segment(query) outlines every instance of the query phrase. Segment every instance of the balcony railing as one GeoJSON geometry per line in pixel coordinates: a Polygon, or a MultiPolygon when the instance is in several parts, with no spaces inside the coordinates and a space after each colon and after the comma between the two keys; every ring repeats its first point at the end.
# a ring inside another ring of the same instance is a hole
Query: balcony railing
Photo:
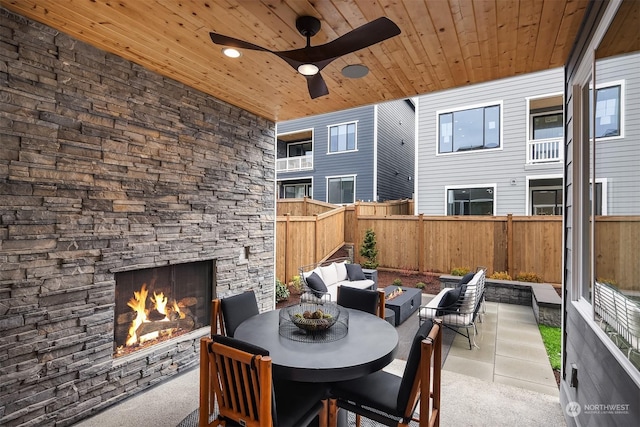
{"type": "Polygon", "coordinates": [[[289,172],[313,169],[313,154],[308,154],[304,156],[289,157],[285,158],[276,159],[276,172],[289,172]]]}
{"type": "Polygon", "coordinates": [[[530,164],[561,162],[563,161],[563,139],[545,139],[528,141],[527,146],[527,163],[530,164]]]}

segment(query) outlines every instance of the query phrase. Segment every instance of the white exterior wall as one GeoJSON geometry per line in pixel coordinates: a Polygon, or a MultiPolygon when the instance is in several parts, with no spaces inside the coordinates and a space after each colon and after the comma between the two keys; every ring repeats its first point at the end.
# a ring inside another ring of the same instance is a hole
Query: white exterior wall
{"type": "Polygon", "coordinates": [[[495,186],[495,215],[527,215],[527,177],[562,178],[563,162],[540,165],[526,165],[526,145],[529,129],[528,98],[563,94],[563,68],[558,68],[541,72],[433,93],[419,97],[416,177],[417,181],[416,212],[428,215],[446,215],[446,187],[469,186],[495,186]],[[501,103],[501,148],[469,151],[446,154],[437,154],[438,146],[437,131],[438,113],[484,105],[501,103]]]}

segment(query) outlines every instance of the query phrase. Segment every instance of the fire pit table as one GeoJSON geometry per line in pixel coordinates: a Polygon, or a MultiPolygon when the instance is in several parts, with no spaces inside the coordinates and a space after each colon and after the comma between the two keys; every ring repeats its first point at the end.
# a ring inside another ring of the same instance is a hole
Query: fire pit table
{"type": "Polygon", "coordinates": [[[417,311],[421,304],[421,296],[422,292],[420,289],[412,288],[407,288],[395,286],[388,286],[384,288],[385,294],[385,307],[392,310],[395,315],[395,326],[397,326],[404,322],[409,316],[417,311]]]}

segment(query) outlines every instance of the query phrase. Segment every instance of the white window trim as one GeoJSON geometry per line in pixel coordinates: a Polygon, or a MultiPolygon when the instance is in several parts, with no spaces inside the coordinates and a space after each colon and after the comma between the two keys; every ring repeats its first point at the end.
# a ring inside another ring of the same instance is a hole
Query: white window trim
{"type": "Polygon", "coordinates": [[[349,121],[345,122],[327,125],[327,155],[334,155],[339,154],[350,153],[358,151],[358,120],[349,121]],[[350,124],[355,124],[355,148],[352,150],[348,150],[332,152],[330,150],[331,139],[330,128],[350,124]]]}
{"type": "Polygon", "coordinates": [[[464,155],[465,154],[487,152],[498,151],[503,150],[504,142],[503,136],[504,120],[503,116],[504,114],[504,109],[503,100],[488,102],[485,103],[470,105],[453,108],[438,110],[435,113],[436,144],[435,145],[436,156],[464,155]],[[491,107],[489,106],[499,105],[500,113],[499,146],[494,148],[479,149],[475,149],[464,151],[454,151],[446,153],[439,153],[440,139],[440,130],[439,117],[441,114],[454,113],[460,111],[470,110],[480,108],[491,107]]]}
{"type": "MultiPolygon", "coordinates": [[[[525,212],[524,210],[526,216],[534,216],[530,211],[532,202],[531,201],[531,191],[540,188],[540,189],[549,188],[557,189],[559,188],[563,190],[563,192],[566,191],[565,186],[563,174],[559,174],[555,175],[551,174],[549,175],[529,175],[525,176],[525,190],[526,194],[525,201],[525,212]],[[562,179],[562,184],[558,187],[545,186],[541,187],[530,187],[530,180],[542,180],[544,179],[562,179]]],[[[564,195],[563,198],[563,210],[565,209],[564,202],[564,195]]]]}
{"type": "MultiPolygon", "coordinates": [[[[621,80],[617,80],[604,82],[596,84],[596,90],[607,88],[611,87],[620,86],[620,135],[617,136],[603,137],[596,138],[596,142],[623,139],[625,132],[625,98],[626,100],[625,91],[625,82],[627,82],[623,79],[621,80]]],[[[590,84],[590,88],[594,87],[590,84]]]]}
{"type": "Polygon", "coordinates": [[[497,183],[490,183],[488,184],[479,184],[457,185],[445,186],[444,193],[444,215],[448,217],[448,191],[451,190],[463,189],[480,188],[492,188],[494,197],[493,198],[493,212],[492,217],[497,215],[497,183]]]}
{"type": "Polygon", "coordinates": [[[330,179],[341,178],[347,178],[351,177],[353,178],[354,186],[353,192],[354,194],[354,198],[353,202],[345,204],[339,204],[342,205],[347,205],[355,203],[356,199],[357,189],[357,174],[349,174],[345,175],[339,175],[325,176],[325,189],[326,187],[325,196],[325,201],[330,204],[328,195],[329,187],[328,182],[330,179]]]}

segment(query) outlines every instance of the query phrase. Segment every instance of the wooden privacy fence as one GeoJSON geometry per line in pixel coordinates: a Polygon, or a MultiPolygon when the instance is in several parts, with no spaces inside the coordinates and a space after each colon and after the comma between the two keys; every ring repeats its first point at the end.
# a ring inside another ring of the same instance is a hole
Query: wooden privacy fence
{"type": "MultiPolygon", "coordinates": [[[[479,266],[486,266],[488,275],[498,271],[506,271],[513,277],[522,272],[535,273],[547,283],[562,283],[562,216],[482,216],[366,215],[361,212],[370,208],[368,202],[336,209],[330,212],[310,217],[292,216],[278,217],[276,226],[277,236],[277,248],[276,277],[283,281],[292,279],[299,266],[313,263],[327,258],[344,244],[353,245],[356,262],[364,262],[358,253],[368,227],[375,230],[380,268],[412,272],[427,272],[450,273],[453,268],[466,267],[472,270],[479,266]]],[[[640,276],[640,264],[631,258],[637,254],[640,240],[640,217],[597,217],[596,240],[597,261],[596,268],[597,276],[616,280],[620,284],[640,283],[635,279],[640,276]]]]}

